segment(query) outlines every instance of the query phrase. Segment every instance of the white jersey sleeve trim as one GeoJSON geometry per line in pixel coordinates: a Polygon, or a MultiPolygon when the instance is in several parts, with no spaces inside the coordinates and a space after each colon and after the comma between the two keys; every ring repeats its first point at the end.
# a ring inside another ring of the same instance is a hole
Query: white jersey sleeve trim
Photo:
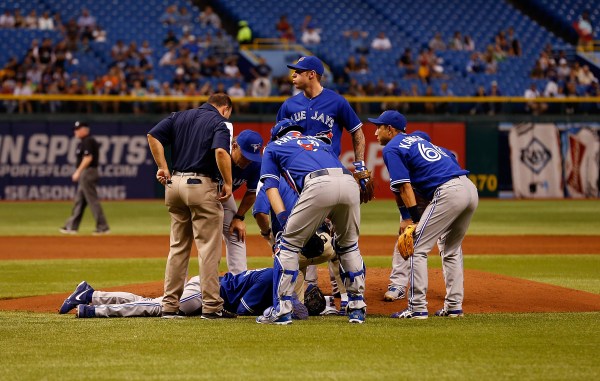
{"type": "Polygon", "coordinates": [[[266,174],[262,176],[261,176],[260,180],[264,182],[264,179],[269,178],[277,180],[278,182],[280,181],[279,176],[274,175],[270,174],[266,174]]]}
{"type": "Polygon", "coordinates": [[[362,122],[360,123],[352,129],[348,131],[351,133],[355,132],[357,130],[362,127],[363,123],[362,122]]]}

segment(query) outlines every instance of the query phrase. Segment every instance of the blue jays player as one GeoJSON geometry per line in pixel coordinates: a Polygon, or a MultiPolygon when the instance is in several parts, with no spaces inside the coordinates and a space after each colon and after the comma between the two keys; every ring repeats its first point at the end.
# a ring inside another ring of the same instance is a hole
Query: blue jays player
{"type": "Polygon", "coordinates": [[[463,258],[461,245],[478,203],[477,187],[466,177],[468,171],[461,169],[454,159],[441,149],[421,137],[406,135],[406,118],[397,111],[387,110],[377,118],[368,120],[377,126],[376,135],[379,142],[384,145],[383,158],[390,175],[390,187],[395,194],[397,203],[402,213],[403,207],[417,227],[415,231],[414,254],[410,257],[411,269],[410,280],[411,286],[407,309],[393,314],[392,318],[409,319],[428,319],[426,294],[428,285],[427,255],[439,238],[444,236],[444,246],[441,255],[446,288],[444,307],[435,313],[436,316],[458,317],[463,315],[462,305],[464,294],[463,258]],[[430,201],[423,214],[419,213],[414,188],[417,192],[430,201]]]}
{"type": "MultiPolygon", "coordinates": [[[[393,301],[403,299],[406,295],[406,287],[409,281],[410,265],[410,261],[401,257],[396,244],[394,244],[392,263],[392,270],[390,276],[390,281],[387,292],[384,295],[384,301],[393,301]]],[[[410,224],[413,223],[411,217],[406,208],[400,208],[401,214],[400,231],[410,224]]],[[[430,202],[419,194],[415,193],[418,207],[421,214],[430,202]]],[[[422,138],[431,143],[431,137],[425,132],[417,130],[410,133],[411,136],[417,136],[422,138]]],[[[437,146],[447,154],[458,164],[455,155],[449,150],[443,147],[437,146]]],[[[443,252],[443,235],[438,241],[438,246],[440,253],[443,252]]]]}
{"type": "MultiPolygon", "coordinates": [[[[107,317],[156,317],[161,316],[162,309],[161,298],[145,298],[141,296],[125,292],[106,292],[94,290],[85,280],[79,284],[76,290],[63,304],[59,313],[67,313],[74,308],[77,308],[76,317],[80,318],[107,317]]],[[[224,301],[225,308],[230,311],[235,311],[239,315],[258,315],[272,305],[272,291],[273,269],[269,268],[248,270],[236,275],[229,272],[220,278],[220,294],[224,301]]],[[[192,316],[201,314],[202,302],[202,296],[199,277],[194,275],[186,284],[180,302],[180,316],[192,316]]],[[[307,309],[298,301],[294,299],[294,318],[305,318],[309,315],[307,309]]]]}
{"type": "Polygon", "coordinates": [[[348,293],[348,315],[350,323],[364,323],[366,315],[366,305],[363,298],[365,285],[365,268],[358,246],[360,215],[360,193],[359,188],[350,172],[342,165],[332,147],[314,137],[301,135],[303,128],[291,120],[282,120],[274,126],[271,132],[271,141],[265,149],[261,169],[261,180],[264,184],[270,203],[283,230],[276,244],[274,266],[274,307],[257,318],[257,323],[268,324],[291,324],[291,300],[298,273],[298,254],[325,219],[329,216],[336,231],[335,244],[337,253],[340,257],[340,272],[348,293]],[[291,211],[286,209],[278,190],[281,177],[285,178],[289,185],[300,194],[299,200],[291,211]]]}
{"type": "Polygon", "coordinates": [[[247,270],[246,247],[245,241],[246,235],[246,226],[244,221],[246,212],[251,209],[255,201],[260,172],[261,153],[263,145],[263,139],[257,132],[249,130],[243,130],[233,140],[231,149],[233,192],[246,183],[246,191],[238,207],[233,197],[223,202],[224,213],[223,234],[226,246],[226,259],[229,272],[237,274],[247,270]]]}

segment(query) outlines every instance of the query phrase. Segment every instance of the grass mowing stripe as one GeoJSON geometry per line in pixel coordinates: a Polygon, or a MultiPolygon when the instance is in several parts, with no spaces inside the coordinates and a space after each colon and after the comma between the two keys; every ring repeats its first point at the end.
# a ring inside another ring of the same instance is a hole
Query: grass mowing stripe
{"type": "MultiPolygon", "coordinates": [[[[600,230],[600,204],[595,200],[554,200],[550,201],[532,200],[488,200],[482,199],[479,204],[469,230],[470,235],[519,235],[530,234],[553,235],[559,234],[582,235],[597,235],[600,230]]],[[[13,236],[18,235],[36,236],[43,235],[58,235],[58,229],[69,215],[72,206],[71,202],[21,202],[15,203],[5,202],[0,209],[0,236],[5,235],[13,236]]],[[[169,217],[162,200],[150,200],[146,201],[104,201],[103,206],[111,227],[112,234],[121,235],[152,235],[169,234],[169,217]]],[[[361,205],[361,235],[393,235],[397,233],[398,210],[393,200],[378,200],[361,205]]],[[[90,213],[86,213],[82,222],[81,234],[90,234],[94,227],[93,219],[90,213]]],[[[258,228],[249,217],[247,227],[249,234],[258,235],[258,228]]]]}
{"type": "Polygon", "coordinates": [[[302,379],[389,379],[419,374],[419,379],[454,380],[458,378],[468,380],[494,379],[547,380],[559,379],[580,380],[594,379],[600,371],[597,354],[600,349],[600,313],[569,313],[468,315],[462,319],[431,318],[424,321],[403,321],[380,317],[369,317],[364,325],[349,325],[344,317],[315,318],[286,327],[257,325],[251,317],[225,321],[204,321],[194,317],[175,321],[149,318],[127,319],[76,319],[71,316],[0,312],[0,334],[4,365],[0,370],[0,379],[12,379],[17,373],[21,379],[64,379],[64,374],[83,375],[90,379],[160,380],[165,379],[231,379],[264,380],[301,375],[302,379]],[[300,353],[303,361],[297,361],[300,353]]]}

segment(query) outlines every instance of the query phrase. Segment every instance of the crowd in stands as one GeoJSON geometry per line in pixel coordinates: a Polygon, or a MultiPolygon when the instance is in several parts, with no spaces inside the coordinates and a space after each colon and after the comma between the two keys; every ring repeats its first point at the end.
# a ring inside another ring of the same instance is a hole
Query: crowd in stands
{"type": "MultiPolygon", "coordinates": [[[[157,21],[169,27],[161,46],[151,46],[147,40],[140,44],[118,40],[110,49],[110,61],[102,74],[91,77],[67,70],[70,65],[77,65],[76,53],[89,52],[91,42],[107,44],[107,34],[87,9],[82,9],[78,16],[63,23],[58,12],[51,16],[47,11],[38,16],[35,10],[24,16],[17,10],[6,10],[0,17],[0,28],[22,28],[56,30],[60,32],[60,41],[34,39],[22,58],[11,57],[0,70],[1,93],[18,95],[41,94],[66,94],[127,95],[139,97],[174,96],[205,96],[217,92],[226,92],[233,98],[294,94],[289,77],[274,78],[270,67],[263,58],[245,77],[240,71],[237,47],[222,27],[221,17],[207,5],[196,20],[185,6],[169,5],[157,21]],[[155,76],[155,68],[170,68],[174,74],[170,81],[159,81],[155,76]],[[192,31],[195,23],[214,29],[214,34],[194,35],[192,31]],[[157,57],[157,51],[165,52],[157,57]]],[[[497,32],[493,41],[479,51],[472,38],[457,31],[446,42],[439,32],[433,33],[431,40],[415,54],[411,47],[405,47],[396,64],[406,79],[419,79],[424,86],[414,84],[402,89],[397,82],[382,80],[361,84],[352,75],[370,73],[369,56],[373,51],[393,51],[394,45],[383,30],[371,38],[368,33],[357,28],[341,32],[348,45],[348,57],[345,65],[331,87],[345,96],[453,96],[454,92],[444,80],[449,78],[439,53],[450,50],[470,52],[470,59],[463,71],[469,75],[497,73],[499,64],[509,57],[521,56],[521,43],[511,28],[497,32]],[[438,86],[432,86],[432,80],[438,80],[438,86]]],[[[541,54],[531,73],[532,79],[548,79],[547,88],[538,90],[534,84],[523,93],[525,97],[549,96],[553,97],[598,96],[598,81],[588,67],[568,61],[564,52],[554,53],[549,45],[541,54]]],[[[0,107],[5,112],[27,113],[36,110],[48,112],[167,112],[196,105],[188,102],[63,102],[57,101],[37,102],[5,100],[0,107]]],[[[306,16],[299,28],[300,40],[286,15],[281,15],[274,25],[274,34],[284,41],[303,44],[309,49],[320,44],[322,31],[310,14],[306,16]]],[[[448,103],[426,103],[380,104],[374,105],[354,104],[358,112],[377,112],[392,106],[404,112],[444,113],[455,111],[448,103]]],[[[468,109],[471,114],[494,114],[499,112],[498,104],[481,102],[468,109]]],[[[478,86],[474,96],[481,97],[503,95],[495,80],[488,87],[478,86]]],[[[241,20],[236,41],[241,45],[252,41],[252,33],[247,23],[241,20]]],[[[543,113],[550,108],[542,103],[529,103],[526,108],[533,113],[543,113]]],[[[237,111],[247,111],[251,105],[236,102],[237,111]]],[[[574,112],[577,107],[569,107],[565,112],[574,112]]]]}

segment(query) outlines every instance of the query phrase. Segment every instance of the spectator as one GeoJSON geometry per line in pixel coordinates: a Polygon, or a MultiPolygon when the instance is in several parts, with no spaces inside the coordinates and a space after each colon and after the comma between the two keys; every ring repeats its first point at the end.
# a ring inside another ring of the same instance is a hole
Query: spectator
{"type": "MultiPolygon", "coordinates": [[[[480,101],[476,103],[475,103],[473,107],[471,108],[470,113],[472,115],[479,114],[483,114],[486,112],[486,108],[484,102],[480,101]]],[[[474,97],[486,97],[487,95],[484,86],[478,86],[475,95],[474,93],[474,97]]]]}
{"type": "Polygon", "coordinates": [[[577,21],[573,23],[573,27],[574,27],[579,37],[578,42],[578,47],[586,51],[593,51],[593,42],[594,36],[593,27],[590,18],[589,13],[586,9],[581,15],[577,21]]]}
{"type": "Polygon", "coordinates": [[[197,55],[199,51],[199,47],[197,43],[196,42],[196,37],[192,34],[190,34],[184,41],[182,38],[182,43],[181,48],[186,50],[193,56],[197,55]]]}
{"type": "MultiPolygon", "coordinates": [[[[33,89],[31,81],[26,81],[24,84],[21,80],[17,81],[17,82],[13,92],[14,95],[21,96],[31,96],[33,93],[33,89]]],[[[31,101],[27,100],[18,100],[18,113],[23,114],[23,113],[32,114],[32,106],[31,101]]]]}
{"type": "Polygon", "coordinates": [[[533,79],[543,79],[545,76],[544,71],[542,68],[540,61],[538,60],[535,64],[535,65],[530,74],[530,77],[533,79]]]}
{"type": "Polygon", "coordinates": [[[92,29],[95,27],[96,21],[94,17],[90,15],[88,10],[84,8],[81,15],[78,19],[77,21],[77,25],[82,31],[85,27],[89,27],[92,29]]]}
{"type": "Polygon", "coordinates": [[[316,28],[314,24],[310,23],[309,23],[306,28],[303,32],[301,38],[302,43],[307,46],[316,45],[320,44],[321,40],[321,38],[320,34],[321,30],[316,28]]]}
{"type": "Polygon", "coordinates": [[[517,56],[521,56],[521,51],[522,53],[520,42],[516,36],[514,30],[512,26],[508,28],[507,33],[507,39],[510,45],[509,55],[517,56]]]}
{"type": "Polygon", "coordinates": [[[288,29],[281,33],[279,37],[281,39],[291,43],[296,41],[296,37],[293,29],[290,25],[288,28],[288,29]]]}
{"type": "Polygon", "coordinates": [[[54,28],[54,21],[50,16],[48,11],[44,11],[41,17],[39,17],[38,22],[38,29],[45,30],[53,30],[54,28]]]}
{"type": "Polygon", "coordinates": [[[445,42],[443,40],[442,36],[440,32],[436,32],[433,38],[430,40],[428,45],[430,49],[434,52],[439,51],[445,51],[447,47],[445,42]]]}
{"type": "MultiPolygon", "coordinates": [[[[493,97],[498,97],[502,96],[502,93],[498,86],[497,80],[496,82],[495,80],[491,82],[490,88],[487,94],[488,96],[493,97]]],[[[501,103],[497,102],[491,102],[487,104],[488,110],[488,114],[491,115],[495,115],[499,110],[501,106],[501,103]]]]}
{"type": "Polygon", "coordinates": [[[216,33],[214,40],[208,42],[212,45],[214,50],[214,54],[221,59],[223,59],[233,54],[234,48],[231,41],[230,36],[225,33],[222,29],[218,29],[216,33]]]}
{"type": "Polygon", "coordinates": [[[169,26],[171,25],[175,25],[178,21],[179,18],[176,5],[171,5],[166,8],[164,13],[160,16],[159,21],[164,24],[169,26]]]}
{"type": "Polygon", "coordinates": [[[392,46],[391,42],[384,32],[383,31],[378,34],[378,36],[374,38],[371,44],[371,48],[374,50],[380,51],[384,51],[391,50],[392,46]]]}
{"type": "Polygon", "coordinates": [[[431,76],[431,65],[429,52],[430,52],[429,48],[423,48],[420,53],[418,59],[418,69],[417,74],[419,79],[424,83],[429,83],[431,76]]]}
{"type": "Polygon", "coordinates": [[[557,82],[555,77],[551,77],[547,83],[544,90],[543,96],[546,97],[556,97],[558,93],[559,86],[557,82]]]}
{"type": "MultiPolygon", "coordinates": [[[[246,92],[239,81],[236,81],[232,86],[227,89],[227,94],[232,100],[235,98],[242,98],[246,96],[246,92]]],[[[241,102],[238,100],[233,102],[234,113],[239,113],[243,111],[247,111],[249,105],[248,102],[241,102]]]]}
{"type": "Polygon", "coordinates": [[[413,58],[412,53],[410,48],[405,48],[403,53],[399,60],[398,65],[405,70],[405,76],[409,78],[416,77],[417,71],[415,63],[413,58]]]}
{"type": "Polygon", "coordinates": [[[37,14],[35,9],[32,9],[29,14],[25,17],[24,23],[26,28],[31,29],[38,29],[38,21],[37,14]]]}
{"type": "Polygon", "coordinates": [[[485,64],[481,58],[480,54],[477,52],[473,52],[470,59],[467,64],[466,71],[470,73],[481,73],[485,71],[485,64]]]}
{"type": "Polygon", "coordinates": [[[112,59],[116,62],[125,60],[129,53],[129,49],[127,45],[126,46],[120,38],[116,43],[111,49],[111,55],[112,59]]]}
{"type": "Polygon", "coordinates": [[[287,16],[287,15],[283,14],[285,15],[281,15],[275,27],[278,32],[280,36],[287,32],[291,27],[291,26],[288,21],[287,16]]]}
{"type": "MultiPolygon", "coordinates": [[[[526,111],[532,112],[533,115],[538,115],[546,111],[548,107],[548,103],[528,101],[526,105],[526,111]]],[[[531,100],[535,99],[540,97],[540,94],[535,83],[531,83],[530,88],[527,89],[524,94],[524,98],[531,100]]]]}
{"type": "Polygon", "coordinates": [[[163,46],[176,46],[179,44],[179,40],[172,29],[170,29],[167,31],[167,35],[163,40],[163,46]]]}
{"type": "Polygon", "coordinates": [[[571,70],[566,59],[562,57],[559,61],[559,65],[557,69],[557,71],[558,79],[562,81],[569,77],[571,70]]]}
{"type": "Polygon", "coordinates": [[[464,36],[463,46],[463,50],[468,51],[475,51],[475,44],[471,37],[467,35],[464,36]]]}
{"type": "MultiPolygon", "coordinates": [[[[440,90],[438,95],[441,97],[454,97],[454,93],[449,87],[447,82],[442,82],[440,86],[440,90]]],[[[437,110],[438,112],[448,114],[450,111],[456,112],[455,111],[456,106],[453,106],[451,111],[450,104],[447,102],[438,102],[437,105],[437,110]]]]}
{"type": "Polygon", "coordinates": [[[588,86],[592,83],[597,81],[597,79],[591,71],[588,65],[584,65],[579,71],[577,75],[577,80],[580,85],[583,85],[588,86]]]}
{"type": "MultiPolygon", "coordinates": [[[[430,114],[432,114],[436,113],[438,107],[438,103],[434,102],[425,102],[424,105],[424,109],[425,113],[430,114]]],[[[424,96],[428,97],[432,97],[436,96],[431,85],[430,87],[430,85],[426,87],[426,90],[424,96]]]]}
{"type": "Polygon", "coordinates": [[[488,74],[495,74],[497,71],[497,63],[495,59],[493,54],[488,51],[485,55],[484,57],[485,67],[485,73],[488,74]]]}
{"type": "Polygon", "coordinates": [[[25,25],[25,20],[23,16],[22,17],[21,12],[19,8],[15,8],[14,13],[14,21],[15,19],[14,27],[17,28],[23,28],[25,25]]]}
{"type": "Polygon", "coordinates": [[[222,71],[220,66],[220,62],[212,55],[208,55],[202,62],[200,72],[202,76],[207,77],[218,77],[222,76],[222,71]]]}
{"type": "Polygon", "coordinates": [[[350,78],[351,74],[356,73],[359,71],[357,62],[355,56],[349,56],[344,68],[344,72],[345,72],[347,78],[350,78]]]}
{"type": "Polygon", "coordinates": [[[211,26],[217,29],[221,28],[221,21],[220,17],[216,14],[211,6],[206,6],[203,12],[200,13],[199,19],[202,26],[211,26]]]}
{"type": "Polygon", "coordinates": [[[82,41],[87,40],[88,42],[94,39],[93,34],[93,30],[88,26],[86,26],[82,31],[80,35],[81,42],[82,41]]]}
{"type": "Polygon", "coordinates": [[[189,12],[187,8],[183,6],[181,6],[179,10],[179,14],[177,19],[177,23],[181,28],[183,32],[190,31],[193,26],[193,15],[189,12]]]}
{"type": "Polygon", "coordinates": [[[63,24],[62,19],[60,13],[56,12],[57,13],[54,13],[52,18],[53,20],[54,28],[64,34],[66,31],[65,25],[63,24]]]}
{"type": "Polygon", "coordinates": [[[79,28],[74,18],[70,18],[65,27],[65,36],[67,41],[68,49],[71,51],[76,51],[79,37],[79,28]]]}
{"type": "Polygon", "coordinates": [[[359,58],[359,60],[357,66],[358,73],[363,74],[367,74],[369,71],[369,65],[366,56],[362,55],[359,58]]]}
{"type": "Polygon", "coordinates": [[[367,54],[369,53],[369,45],[366,39],[368,37],[368,33],[364,31],[360,30],[349,30],[344,32],[343,31],[343,36],[348,40],[349,44],[349,49],[350,53],[367,54]]]}
{"type": "Polygon", "coordinates": [[[449,48],[451,50],[460,51],[464,50],[463,39],[462,35],[459,31],[455,31],[453,36],[451,40],[450,39],[449,48]]]}
{"type": "Polygon", "coordinates": [[[272,69],[268,64],[264,57],[258,57],[258,64],[251,68],[250,71],[254,79],[261,78],[266,78],[270,80],[271,72],[272,74],[272,69]]]}
{"type": "Polygon", "coordinates": [[[224,67],[223,71],[226,77],[241,80],[242,78],[238,65],[238,59],[236,56],[232,56],[228,58],[227,58],[224,63],[224,67]]]}
{"type": "MultiPolygon", "coordinates": [[[[575,98],[579,96],[577,89],[577,85],[575,81],[568,81],[565,87],[564,96],[567,98],[575,98]]],[[[567,102],[569,103],[564,103],[565,110],[565,113],[569,114],[573,114],[578,111],[578,104],[573,102],[567,102]]]]}
{"type": "Polygon", "coordinates": [[[243,45],[252,43],[252,31],[248,25],[247,21],[243,20],[241,20],[238,24],[239,27],[237,35],[237,40],[240,45],[243,45]]]}
{"type": "Polygon", "coordinates": [[[1,15],[0,16],[0,28],[14,28],[15,26],[15,17],[11,14],[9,10],[5,10],[3,14],[1,15]]]}

